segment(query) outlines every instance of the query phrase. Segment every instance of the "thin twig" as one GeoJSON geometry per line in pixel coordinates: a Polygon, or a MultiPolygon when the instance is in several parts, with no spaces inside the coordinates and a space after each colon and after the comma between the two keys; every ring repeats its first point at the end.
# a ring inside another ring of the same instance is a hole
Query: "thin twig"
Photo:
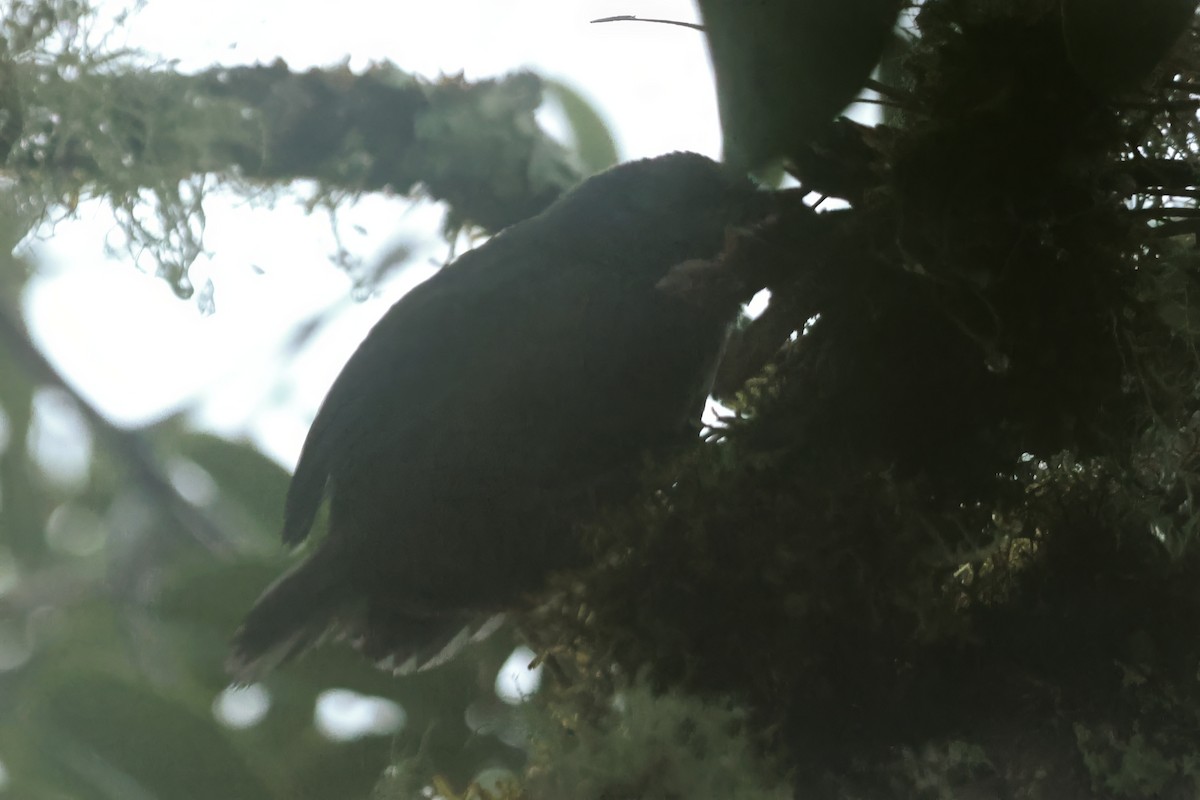
{"type": "Polygon", "coordinates": [[[1155,191],[1137,190],[1146,194],[1152,194],[1156,196],[1200,198],[1200,188],[1194,187],[1186,188],[1165,188],[1155,191]]]}
{"type": "Polygon", "coordinates": [[[1194,219],[1167,221],[1155,226],[1150,229],[1150,233],[1157,237],[1167,238],[1186,235],[1200,235],[1200,220],[1194,219]]]}
{"type": "Polygon", "coordinates": [[[883,83],[873,78],[869,78],[864,84],[864,87],[894,101],[899,105],[911,108],[917,106],[917,99],[915,95],[899,87],[883,83]]]}
{"type": "Polygon", "coordinates": [[[1200,218],[1200,208],[1190,207],[1169,207],[1156,206],[1132,209],[1125,212],[1132,216],[1152,219],[1173,218],[1177,219],[1184,218],[1200,218]]]}
{"type": "Polygon", "coordinates": [[[1182,90],[1195,94],[1200,94],[1200,83],[1194,81],[1180,80],[1170,81],[1163,84],[1163,88],[1182,90]]]}
{"type": "Polygon", "coordinates": [[[1118,105],[1122,108],[1150,110],[1155,112],[1168,111],[1192,111],[1200,107],[1200,98],[1185,100],[1168,100],[1150,99],[1146,100],[1126,99],[1119,101],[1118,105]]]}
{"type": "Polygon", "coordinates": [[[653,18],[644,18],[631,15],[619,15],[596,19],[591,21],[592,24],[627,21],[652,23],[672,25],[702,31],[706,30],[703,25],[676,20],[653,18]]]}

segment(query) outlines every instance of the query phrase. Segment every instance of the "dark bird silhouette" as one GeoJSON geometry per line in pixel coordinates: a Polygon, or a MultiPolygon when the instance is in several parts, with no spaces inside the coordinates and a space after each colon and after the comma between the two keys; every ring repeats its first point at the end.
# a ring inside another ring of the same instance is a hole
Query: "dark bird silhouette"
{"type": "Polygon", "coordinates": [[[681,281],[672,268],[720,257],[729,227],[764,217],[767,195],[707,158],[686,152],[621,165],[580,184],[538,216],[515,225],[460,258],[398,301],[368,334],[330,389],[309,432],[287,496],[282,540],[291,545],[304,540],[325,497],[330,501],[328,534],[305,560],[266,589],[235,636],[228,667],[235,679],[248,682],[333,632],[350,638],[369,656],[404,670],[444,661],[461,639],[541,585],[548,571],[575,563],[581,558],[572,526],[634,490],[642,457],[692,440],[737,301],[726,296],[697,303],[694,291],[675,291],[681,281]]]}

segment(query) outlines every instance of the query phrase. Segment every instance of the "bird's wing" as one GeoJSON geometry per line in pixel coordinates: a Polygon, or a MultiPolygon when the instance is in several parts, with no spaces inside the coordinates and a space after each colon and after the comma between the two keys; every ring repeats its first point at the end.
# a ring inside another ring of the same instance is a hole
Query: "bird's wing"
{"type": "Polygon", "coordinates": [[[286,500],[283,539],[288,544],[300,543],[307,535],[325,495],[328,481],[347,460],[384,436],[403,439],[403,433],[393,428],[416,425],[429,413],[431,400],[425,393],[430,385],[445,379],[445,371],[452,366],[452,349],[462,334],[466,315],[477,294],[458,272],[470,267],[469,254],[418,286],[393,305],[368,334],[338,375],[319,409],[301,451],[286,500]],[[393,430],[380,430],[387,423],[393,430]]]}
{"type": "Polygon", "coordinates": [[[501,235],[419,286],[387,312],[345,366],[318,413],[302,451],[286,506],[284,540],[292,544],[305,538],[329,480],[362,465],[374,465],[398,491],[414,491],[414,482],[440,492],[431,463],[463,482],[468,497],[479,497],[470,480],[496,480],[498,493],[508,484],[564,484],[626,460],[686,422],[695,393],[681,396],[680,383],[689,383],[718,349],[723,330],[706,320],[694,320],[684,305],[654,289],[654,280],[639,278],[636,286],[613,265],[580,260],[579,254],[501,235]]]}

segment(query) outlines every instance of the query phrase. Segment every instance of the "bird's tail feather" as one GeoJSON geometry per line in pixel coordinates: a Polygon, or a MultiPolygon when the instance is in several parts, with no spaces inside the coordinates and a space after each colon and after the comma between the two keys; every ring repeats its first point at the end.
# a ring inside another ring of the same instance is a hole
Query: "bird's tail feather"
{"type": "Polygon", "coordinates": [[[480,618],[478,613],[421,616],[371,604],[350,572],[351,559],[338,546],[337,539],[326,539],[311,556],[278,579],[261,595],[234,636],[226,670],[237,683],[248,684],[320,643],[328,635],[337,631],[382,668],[403,675],[443,664],[468,643],[487,637],[503,623],[503,614],[480,618]]]}
{"type": "Polygon", "coordinates": [[[405,675],[439,666],[449,661],[470,643],[481,641],[497,630],[506,619],[504,614],[499,613],[480,618],[479,614],[426,617],[390,615],[390,619],[370,618],[366,631],[357,645],[362,652],[374,661],[378,668],[391,671],[396,675],[405,675]]]}
{"type": "Polygon", "coordinates": [[[239,683],[250,683],[260,678],[275,667],[316,645],[336,626],[362,614],[362,599],[353,589],[355,584],[348,573],[348,561],[333,540],[327,539],[313,554],[271,584],[259,598],[234,636],[225,670],[239,683]]]}

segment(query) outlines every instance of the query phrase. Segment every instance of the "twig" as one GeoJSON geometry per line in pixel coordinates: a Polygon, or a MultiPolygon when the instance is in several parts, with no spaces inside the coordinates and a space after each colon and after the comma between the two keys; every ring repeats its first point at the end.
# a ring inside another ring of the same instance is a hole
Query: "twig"
{"type": "Polygon", "coordinates": [[[1155,226],[1150,229],[1150,233],[1157,237],[1168,238],[1176,236],[1191,235],[1195,235],[1200,236],[1200,220],[1196,219],[1188,219],[1184,220],[1179,220],[1167,221],[1155,226]]]}
{"type": "Polygon", "coordinates": [[[917,99],[914,94],[898,87],[883,83],[873,78],[869,78],[864,84],[865,88],[874,91],[878,94],[895,102],[898,106],[912,108],[917,105],[917,99]]]}
{"type": "Polygon", "coordinates": [[[1129,209],[1126,213],[1132,216],[1153,219],[1171,218],[1175,219],[1188,218],[1200,218],[1200,208],[1192,207],[1171,207],[1156,206],[1143,208],[1129,209]]]}
{"type": "Polygon", "coordinates": [[[632,15],[618,15],[596,19],[591,21],[592,24],[626,21],[654,23],[672,25],[702,31],[706,30],[703,25],[676,20],[653,18],[643,18],[632,15]]]}

